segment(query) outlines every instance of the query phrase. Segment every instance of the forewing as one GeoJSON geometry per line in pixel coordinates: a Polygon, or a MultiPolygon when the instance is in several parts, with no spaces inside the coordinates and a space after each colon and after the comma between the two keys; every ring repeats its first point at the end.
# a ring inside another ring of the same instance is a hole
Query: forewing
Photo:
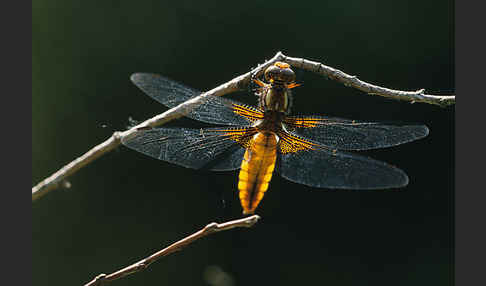
{"type": "Polygon", "coordinates": [[[240,168],[245,148],[254,132],[254,128],[250,127],[242,128],[228,128],[224,129],[218,128],[194,129],[182,128],[155,128],[147,130],[140,130],[129,138],[121,141],[125,146],[152,157],[178,165],[189,168],[198,169],[204,169],[217,171],[234,170],[240,168]]]}
{"type": "MultiPolygon", "coordinates": [[[[186,86],[177,82],[156,74],[144,73],[136,73],[131,76],[132,82],[143,91],[158,102],[170,108],[174,107],[184,102],[201,94],[201,92],[186,86]]],[[[247,125],[249,121],[243,116],[236,115],[234,109],[234,105],[243,106],[246,105],[221,97],[214,96],[208,98],[200,105],[196,107],[184,116],[200,121],[213,124],[230,125],[247,125]]]]}
{"type": "Polygon", "coordinates": [[[290,133],[280,134],[281,142],[276,170],[285,178],[291,181],[313,187],[319,188],[342,189],[381,189],[401,187],[408,184],[408,177],[403,171],[386,163],[369,158],[345,152],[340,152],[290,133]]]}
{"type": "Polygon", "coordinates": [[[333,149],[348,150],[364,150],[389,147],[413,141],[427,136],[429,132],[428,128],[424,125],[416,124],[402,124],[394,123],[388,124],[377,122],[366,122],[320,116],[288,116],[285,120],[285,126],[300,136],[310,139],[333,149]]]}

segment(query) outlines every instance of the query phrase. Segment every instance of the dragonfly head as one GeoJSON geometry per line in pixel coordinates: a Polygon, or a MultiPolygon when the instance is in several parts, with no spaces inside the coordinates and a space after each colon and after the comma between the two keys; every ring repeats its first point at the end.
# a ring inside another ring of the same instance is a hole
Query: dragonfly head
{"type": "Polygon", "coordinates": [[[294,71],[291,69],[289,64],[281,62],[275,62],[274,64],[266,69],[264,73],[265,78],[268,82],[273,83],[281,83],[286,84],[294,82],[296,77],[294,71]]]}

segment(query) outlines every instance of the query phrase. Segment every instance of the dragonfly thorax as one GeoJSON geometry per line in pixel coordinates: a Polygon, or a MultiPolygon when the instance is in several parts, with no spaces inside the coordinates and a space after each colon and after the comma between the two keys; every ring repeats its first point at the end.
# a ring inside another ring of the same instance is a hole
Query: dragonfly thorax
{"type": "Polygon", "coordinates": [[[282,130],[283,126],[283,120],[285,117],[285,113],[269,110],[268,110],[264,112],[264,118],[255,122],[253,126],[257,128],[259,132],[268,133],[273,133],[277,134],[282,130]]]}
{"type": "Polygon", "coordinates": [[[285,87],[286,86],[281,86],[277,84],[273,84],[270,88],[266,89],[265,91],[261,96],[260,102],[264,110],[268,110],[287,113],[289,108],[290,96],[290,90],[285,87]]]}

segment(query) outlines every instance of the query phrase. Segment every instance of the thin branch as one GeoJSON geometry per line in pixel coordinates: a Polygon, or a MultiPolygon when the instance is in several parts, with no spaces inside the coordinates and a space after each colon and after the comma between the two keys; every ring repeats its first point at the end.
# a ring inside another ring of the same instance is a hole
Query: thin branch
{"type": "Polygon", "coordinates": [[[131,265],[107,275],[105,274],[101,274],[97,276],[91,281],[84,286],[88,286],[103,285],[104,283],[113,281],[134,273],[144,270],[151,264],[159,259],[172,253],[180,250],[195,241],[203,237],[216,232],[227,230],[238,227],[251,227],[261,218],[257,215],[252,216],[219,224],[217,223],[210,223],[200,230],[184,238],[161,250],[131,265]]]}
{"type": "Polygon", "coordinates": [[[323,75],[349,86],[356,88],[372,95],[377,95],[412,102],[421,102],[443,106],[455,104],[455,96],[438,96],[425,94],[423,89],[416,91],[404,91],[394,90],[370,84],[360,80],[355,76],[349,75],[339,70],[324,65],[318,62],[309,61],[305,59],[288,57],[279,52],[274,57],[249,72],[239,76],[217,87],[179,105],[170,109],[165,112],[145,121],[134,127],[124,132],[116,132],[108,139],[102,143],[96,146],[80,157],[76,159],[36,185],[32,189],[32,201],[36,200],[52,190],[58,187],[71,175],[97,158],[119,146],[124,138],[135,134],[137,130],[142,128],[159,126],[172,120],[183,116],[212,96],[220,96],[246,88],[253,77],[257,77],[261,75],[266,68],[277,61],[284,61],[295,67],[300,68],[323,75]]]}
{"type": "Polygon", "coordinates": [[[416,91],[403,91],[390,89],[371,84],[363,81],[354,76],[349,75],[337,69],[325,65],[321,63],[308,60],[301,58],[295,58],[282,55],[282,61],[283,61],[295,67],[304,69],[327,77],[342,83],[346,86],[352,87],[365,92],[370,95],[376,95],[399,100],[408,101],[412,103],[419,102],[437,105],[444,107],[450,105],[455,104],[455,95],[448,96],[434,95],[425,94],[425,89],[421,89],[416,91]]]}

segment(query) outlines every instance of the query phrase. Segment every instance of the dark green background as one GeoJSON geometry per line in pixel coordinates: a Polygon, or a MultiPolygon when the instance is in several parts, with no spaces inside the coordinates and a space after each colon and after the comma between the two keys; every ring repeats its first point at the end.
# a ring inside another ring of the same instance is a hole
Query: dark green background
{"type": "MultiPolygon", "coordinates": [[[[144,120],[167,109],[145,95],[129,81],[130,74],[141,71],[159,73],[201,90],[207,90],[248,71],[280,50],[288,55],[319,61],[370,82],[394,89],[413,90],[424,88],[432,94],[454,94],[454,5],[453,1],[177,1],[75,1],[41,0],[33,2],[32,95],[32,179],[33,185],[111,135],[113,131],[126,129],[129,117],[144,120]]],[[[431,130],[426,139],[394,148],[372,151],[364,154],[397,165],[410,176],[410,185],[398,191],[325,191],[292,183],[275,175],[257,212],[263,219],[253,228],[223,232],[204,239],[154,264],[147,270],[118,281],[112,285],[208,285],[202,275],[209,265],[218,265],[233,278],[235,285],[451,285],[453,280],[454,182],[454,109],[424,104],[410,104],[370,96],[307,72],[298,71],[298,81],[304,84],[295,90],[294,109],[298,113],[330,115],[355,119],[394,120],[425,123],[431,130]]],[[[241,213],[236,191],[237,172],[215,173],[185,169],[146,157],[122,146],[86,167],[70,178],[72,189],[53,191],[32,205],[33,276],[35,285],[81,285],[101,272],[109,273],[134,262],[213,221],[224,221],[240,217],[241,213]]],[[[194,122],[184,119],[170,125],[197,126],[194,122]]],[[[239,99],[254,103],[255,98],[242,93],[239,99]]]]}

